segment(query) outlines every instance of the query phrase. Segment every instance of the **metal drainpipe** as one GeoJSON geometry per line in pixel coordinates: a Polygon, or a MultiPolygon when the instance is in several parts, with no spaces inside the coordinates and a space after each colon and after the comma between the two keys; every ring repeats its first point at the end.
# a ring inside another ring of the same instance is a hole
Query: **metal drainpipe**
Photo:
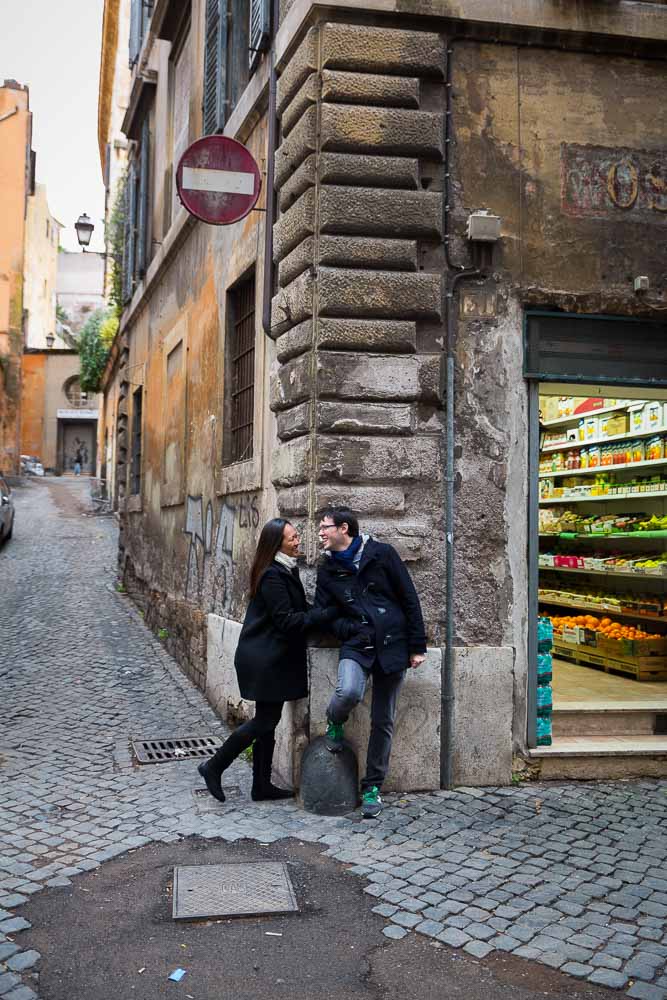
{"type": "Polygon", "coordinates": [[[446,263],[449,271],[445,284],[444,307],[446,318],[445,441],[445,545],[446,563],[445,586],[445,645],[441,676],[441,786],[447,790],[453,786],[454,713],[454,648],[455,638],[454,583],[455,542],[454,538],[455,484],[455,464],[454,449],[455,427],[455,339],[456,335],[455,296],[458,283],[466,278],[481,275],[477,267],[468,268],[452,262],[449,249],[450,181],[450,148],[453,141],[452,106],[452,80],[453,48],[456,38],[451,38],[446,45],[446,107],[444,135],[443,236],[446,263]]]}
{"type": "Polygon", "coordinates": [[[273,0],[272,13],[272,38],[270,54],[271,64],[269,86],[269,102],[268,111],[269,123],[267,169],[267,183],[264,252],[264,275],[262,324],[265,335],[271,336],[271,310],[274,272],[273,259],[273,230],[276,212],[276,196],[274,182],[275,154],[277,139],[277,77],[275,47],[275,41],[279,25],[279,0],[273,0]]]}

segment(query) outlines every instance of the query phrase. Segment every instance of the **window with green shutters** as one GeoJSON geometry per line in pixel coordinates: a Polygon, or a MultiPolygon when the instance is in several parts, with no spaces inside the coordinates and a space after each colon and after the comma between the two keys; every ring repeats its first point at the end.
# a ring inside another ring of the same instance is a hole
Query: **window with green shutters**
{"type": "Polygon", "coordinates": [[[140,141],[134,148],[128,167],[124,199],[125,217],[123,265],[123,301],[126,305],[131,299],[138,281],[143,277],[150,261],[150,214],[151,196],[150,121],[147,115],[142,124],[140,141]]]}
{"type": "Polygon", "coordinates": [[[249,67],[251,74],[256,67],[262,52],[268,49],[270,41],[270,19],[269,0],[250,0],[249,57],[249,67]]]}
{"type": "Polygon", "coordinates": [[[217,133],[224,128],[226,103],[226,90],[227,20],[227,0],[206,0],[206,13],[204,69],[203,112],[203,130],[205,135],[217,133]]]}
{"type": "Polygon", "coordinates": [[[270,41],[270,15],[269,0],[206,0],[206,13],[203,112],[203,135],[214,134],[223,130],[226,122],[246,87],[249,77],[256,67],[261,53],[268,48],[270,41]]]}
{"type": "Polygon", "coordinates": [[[130,68],[133,68],[138,59],[145,36],[147,32],[153,9],[153,0],[131,0],[130,17],[129,56],[129,62],[130,68]]]}

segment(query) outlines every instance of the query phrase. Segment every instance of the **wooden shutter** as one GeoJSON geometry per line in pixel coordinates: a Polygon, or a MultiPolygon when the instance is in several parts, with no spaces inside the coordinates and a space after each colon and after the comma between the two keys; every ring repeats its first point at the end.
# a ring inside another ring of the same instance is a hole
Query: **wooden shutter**
{"type": "Polygon", "coordinates": [[[136,213],[136,165],[132,162],[128,169],[126,196],[125,237],[125,250],[123,264],[123,280],[124,300],[125,304],[131,299],[134,288],[136,213]]]}
{"type": "Polygon", "coordinates": [[[146,35],[148,26],[153,10],[153,0],[142,0],[142,15],[141,38],[142,42],[146,35]]]}
{"type": "Polygon", "coordinates": [[[137,215],[137,270],[140,277],[145,274],[149,256],[148,251],[149,194],[150,180],[150,136],[149,119],[145,118],[142,125],[139,167],[139,185],[137,215]]]}
{"type": "Polygon", "coordinates": [[[142,22],[142,0],[131,0],[130,28],[129,43],[129,64],[132,68],[137,61],[141,46],[142,22]]]}
{"type": "Polygon", "coordinates": [[[254,70],[259,59],[259,54],[268,48],[270,36],[269,0],[250,0],[249,64],[250,72],[254,70]]]}
{"type": "Polygon", "coordinates": [[[216,133],[224,128],[226,113],[226,60],[227,38],[227,0],[206,0],[205,58],[203,108],[203,131],[205,135],[216,133]]]}

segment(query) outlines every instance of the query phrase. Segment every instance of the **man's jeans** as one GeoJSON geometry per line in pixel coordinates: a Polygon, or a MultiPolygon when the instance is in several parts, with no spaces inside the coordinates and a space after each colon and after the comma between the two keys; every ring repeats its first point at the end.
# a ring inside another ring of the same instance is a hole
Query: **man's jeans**
{"type": "Polygon", "coordinates": [[[327,709],[327,716],[330,721],[341,724],[345,722],[353,708],[363,699],[368,681],[372,675],[371,730],[367,753],[366,773],[361,783],[363,791],[375,785],[380,788],[387,774],[398,696],[407,671],[386,674],[376,665],[374,670],[364,668],[353,659],[344,658],[339,661],[337,686],[327,709]]]}

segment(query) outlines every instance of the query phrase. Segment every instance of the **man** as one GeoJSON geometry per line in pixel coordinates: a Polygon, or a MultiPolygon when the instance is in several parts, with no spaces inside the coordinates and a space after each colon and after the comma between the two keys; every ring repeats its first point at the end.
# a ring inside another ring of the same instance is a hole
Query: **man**
{"type": "Polygon", "coordinates": [[[357,519],[348,508],[329,508],[324,513],[318,530],[324,554],[317,576],[316,606],[340,608],[341,616],[331,628],[341,641],[337,686],[327,709],[328,726],[325,739],[330,752],[340,752],[343,740],[343,727],[351,711],[363,698],[368,680],[372,677],[371,730],[367,753],[366,773],[362,781],[362,817],[375,818],[382,810],[380,790],[388,769],[398,696],[408,667],[417,667],[425,660],[426,640],[420,604],[414,586],[405,566],[393,547],[360,534],[357,519]]]}

